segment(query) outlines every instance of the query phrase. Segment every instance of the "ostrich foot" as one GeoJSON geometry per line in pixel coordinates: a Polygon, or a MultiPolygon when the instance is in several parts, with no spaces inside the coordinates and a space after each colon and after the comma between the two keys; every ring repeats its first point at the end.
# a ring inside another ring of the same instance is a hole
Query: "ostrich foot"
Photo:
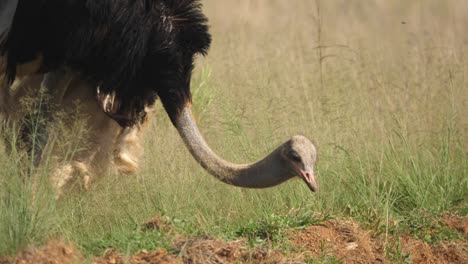
{"type": "Polygon", "coordinates": [[[121,172],[127,174],[132,174],[136,173],[137,170],[138,172],[139,166],[136,159],[134,159],[126,153],[118,153],[114,158],[114,162],[119,172],[121,172]]]}
{"type": "Polygon", "coordinates": [[[136,173],[140,167],[138,163],[139,159],[143,155],[143,150],[141,144],[141,128],[138,126],[129,127],[123,128],[117,137],[114,150],[114,163],[119,172],[130,174],[136,173]]]}
{"type": "Polygon", "coordinates": [[[73,180],[80,180],[79,184],[82,184],[82,189],[89,190],[90,185],[91,181],[91,177],[87,165],[83,162],[74,161],[70,164],[66,164],[61,166],[52,174],[51,179],[52,185],[56,193],[55,197],[57,200],[61,197],[66,186],[71,184],[73,180]]]}

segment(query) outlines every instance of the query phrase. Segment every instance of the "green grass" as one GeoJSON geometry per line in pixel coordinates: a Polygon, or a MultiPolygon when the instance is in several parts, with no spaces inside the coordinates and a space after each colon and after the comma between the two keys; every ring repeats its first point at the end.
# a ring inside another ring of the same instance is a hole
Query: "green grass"
{"type": "MultiPolygon", "coordinates": [[[[214,42],[209,56],[198,60],[192,83],[195,113],[202,131],[213,149],[228,160],[246,162],[258,159],[294,134],[304,134],[318,144],[319,158],[317,167],[320,191],[313,195],[300,180],[293,180],[275,188],[264,190],[247,190],[228,186],[213,179],[197,165],[184,146],[159,104],[145,139],[145,166],[138,175],[104,175],[86,192],[72,191],[57,202],[47,186],[47,167],[39,172],[38,190],[33,199],[31,194],[33,186],[27,173],[30,166],[21,152],[0,156],[0,255],[11,254],[31,243],[39,244],[50,237],[60,236],[77,243],[86,254],[101,254],[108,246],[129,253],[143,248],[165,247],[173,251],[170,240],[177,234],[218,236],[223,238],[246,237],[253,244],[271,243],[280,247],[285,228],[300,228],[329,217],[352,217],[377,234],[408,233],[430,242],[461,237],[456,232],[430,220],[445,211],[468,215],[468,97],[467,38],[459,27],[451,27],[452,16],[460,24],[468,24],[468,6],[431,1],[425,8],[402,1],[386,3],[386,8],[354,3],[347,12],[340,10],[338,2],[322,2],[322,42],[317,44],[313,2],[305,0],[286,5],[284,1],[267,1],[218,4],[213,1],[204,1],[206,11],[210,18],[214,42]],[[167,218],[173,229],[169,232],[140,230],[141,224],[158,213],[167,218]],[[321,61],[315,46],[344,45],[324,49],[321,61]],[[407,21],[406,27],[400,22],[403,16],[407,21]],[[388,19],[380,23],[382,16],[388,19]]],[[[341,261],[324,255],[320,262],[337,263],[341,261]]],[[[393,252],[395,259],[405,259],[397,252],[393,252]]]]}
{"type": "Polygon", "coordinates": [[[27,168],[29,163],[20,158],[20,154],[14,153],[1,163],[2,167],[0,181],[0,240],[0,255],[13,253],[18,249],[22,248],[29,244],[40,243],[50,235],[50,231],[54,229],[54,225],[58,224],[60,221],[55,215],[55,209],[53,196],[45,182],[40,180],[35,184],[30,172],[27,168]],[[38,194],[33,198],[33,194],[37,191],[38,194]]]}

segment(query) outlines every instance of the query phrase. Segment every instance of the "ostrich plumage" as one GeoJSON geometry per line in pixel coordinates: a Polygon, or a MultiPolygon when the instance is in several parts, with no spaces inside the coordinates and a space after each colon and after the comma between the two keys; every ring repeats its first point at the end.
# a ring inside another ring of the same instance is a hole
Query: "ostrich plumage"
{"type": "Polygon", "coordinates": [[[19,0],[11,27],[8,33],[4,35],[0,50],[2,55],[6,57],[6,76],[11,83],[18,74],[17,70],[19,66],[38,61],[38,66],[34,71],[45,73],[65,67],[81,74],[83,78],[94,84],[90,87],[99,87],[100,92],[106,94],[115,93],[119,108],[109,115],[123,126],[129,126],[137,122],[144,112],[144,106],[152,103],[159,96],[173,122],[184,105],[191,100],[189,88],[194,55],[206,54],[212,38],[208,32],[207,19],[202,13],[199,1],[186,0],[44,0],[19,0]]]}

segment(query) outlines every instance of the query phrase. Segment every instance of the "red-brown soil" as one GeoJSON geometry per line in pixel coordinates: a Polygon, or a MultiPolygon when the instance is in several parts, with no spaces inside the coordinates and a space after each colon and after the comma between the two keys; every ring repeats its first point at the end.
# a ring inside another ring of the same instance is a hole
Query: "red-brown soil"
{"type": "Polygon", "coordinates": [[[450,213],[444,213],[441,218],[442,218],[442,222],[443,222],[449,227],[455,229],[461,233],[466,237],[464,238],[468,238],[468,217],[457,216],[457,215],[450,213]]]}
{"type": "Polygon", "coordinates": [[[369,232],[364,231],[355,222],[331,220],[325,222],[320,225],[313,225],[299,231],[294,231],[290,233],[290,242],[302,253],[308,255],[312,258],[328,256],[334,256],[339,259],[344,263],[384,263],[385,261],[383,246],[383,241],[371,238],[369,232]]]}
{"type": "MultiPolygon", "coordinates": [[[[393,237],[373,237],[370,231],[365,230],[355,222],[343,220],[329,220],[318,225],[314,225],[298,230],[287,230],[288,240],[283,242],[290,245],[289,250],[272,249],[267,247],[248,248],[244,240],[227,241],[206,237],[176,239],[174,243],[175,255],[162,248],[151,250],[143,249],[130,256],[126,256],[114,250],[110,249],[101,256],[87,259],[72,245],[61,240],[52,240],[41,247],[28,249],[13,257],[0,257],[0,264],[20,263],[57,264],[78,263],[89,262],[99,264],[149,263],[207,263],[304,263],[308,259],[325,260],[328,256],[344,263],[391,263],[410,260],[414,263],[468,263],[468,242],[464,240],[443,241],[432,245],[409,236],[393,237]]],[[[466,235],[466,217],[445,214],[442,218],[444,223],[466,235]]],[[[164,230],[169,227],[157,217],[143,224],[143,228],[156,228],[164,230]]]]}
{"type": "Polygon", "coordinates": [[[399,241],[403,247],[402,251],[410,256],[412,263],[431,264],[456,263],[468,263],[468,259],[467,254],[468,246],[466,242],[456,241],[459,243],[453,242],[448,242],[438,243],[434,245],[430,245],[420,240],[415,239],[410,237],[400,237],[399,241]]]}
{"type": "Polygon", "coordinates": [[[283,252],[266,248],[247,248],[243,240],[239,240],[226,242],[225,241],[209,238],[197,238],[178,242],[176,246],[179,250],[184,263],[206,263],[210,264],[221,263],[272,263],[300,263],[301,258],[297,256],[288,256],[283,252]]]}
{"type": "Polygon", "coordinates": [[[110,250],[101,257],[95,257],[92,262],[94,264],[109,264],[144,263],[160,263],[169,264],[178,263],[182,264],[181,259],[176,256],[170,254],[164,249],[158,248],[152,251],[142,250],[138,252],[131,256],[125,256],[113,250],[110,250]]]}
{"type": "Polygon", "coordinates": [[[159,248],[152,251],[142,250],[130,257],[121,255],[117,252],[112,250],[108,252],[103,256],[94,258],[93,263],[98,264],[150,263],[180,264],[187,263],[203,263],[207,264],[230,263],[286,263],[283,255],[278,251],[271,251],[259,249],[248,249],[241,240],[227,242],[210,238],[194,238],[196,239],[181,240],[175,243],[175,247],[180,251],[178,255],[169,254],[166,250],[159,248]]]}
{"type": "Polygon", "coordinates": [[[16,256],[12,257],[0,257],[0,264],[8,264],[12,263],[19,264],[27,264],[31,263],[46,264],[69,264],[80,263],[84,261],[84,257],[82,255],[72,244],[61,241],[63,240],[58,240],[54,239],[49,241],[41,247],[37,248],[29,248],[25,250],[16,256]]]}
{"type": "Polygon", "coordinates": [[[302,230],[290,232],[289,241],[301,252],[308,255],[312,258],[320,258],[326,256],[332,256],[344,263],[392,263],[399,259],[401,261],[410,259],[412,263],[432,263],[436,264],[451,263],[468,263],[468,242],[459,240],[449,242],[445,241],[431,245],[423,241],[407,236],[402,236],[397,238],[391,237],[387,237],[387,247],[385,245],[385,237],[374,238],[369,231],[365,231],[356,222],[344,221],[330,220],[318,225],[310,226],[302,230]],[[386,257],[385,253],[385,247],[389,251],[386,257]]]}

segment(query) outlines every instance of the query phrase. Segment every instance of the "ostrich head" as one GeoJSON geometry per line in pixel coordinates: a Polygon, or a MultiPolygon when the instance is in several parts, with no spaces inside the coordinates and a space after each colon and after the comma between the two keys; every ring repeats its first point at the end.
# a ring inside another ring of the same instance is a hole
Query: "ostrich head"
{"type": "Polygon", "coordinates": [[[297,176],[301,177],[312,192],[318,191],[318,185],[315,178],[314,170],[314,166],[317,158],[317,153],[314,144],[306,137],[299,135],[294,136],[288,141],[281,146],[281,155],[287,165],[285,166],[289,166],[292,177],[297,176]]]}

